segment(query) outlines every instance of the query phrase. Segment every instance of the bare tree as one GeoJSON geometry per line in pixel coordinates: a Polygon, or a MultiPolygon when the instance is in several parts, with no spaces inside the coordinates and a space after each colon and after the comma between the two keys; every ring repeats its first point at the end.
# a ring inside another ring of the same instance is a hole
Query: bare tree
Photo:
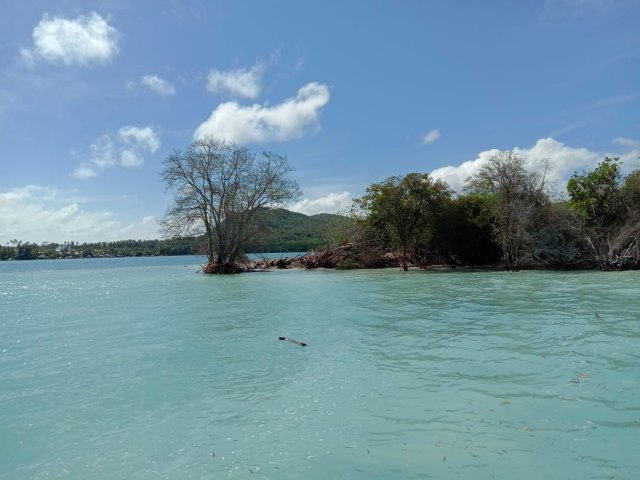
{"type": "Polygon", "coordinates": [[[549,200],[545,193],[548,164],[544,162],[540,172],[529,172],[525,169],[523,159],[513,150],[499,152],[493,156],[489,160],[478,172],[468,179],[467,189],[475,194],[486,195],[493,199],[493,214],[495,218],[494,228],[497,242],[501,246],[504,267],[509,270],[516,270],[531,257],[531,250],[532,238],[530,232],[530,226],[540,206],[549,200]]]}
{"type": "Polygon", "coordinates": [[[354,204],[333,219],[327,230],[327,240],[325,246],[325,252],[321,253],[330,259],[336,258],[335,268],[374,268],[385,267],[390,262],[395,263],[393,258],[386,258],[383,246],[383,241],[377,231],[368,224],[362,213],[354,204]]]}
{"type": "Polygon", "coordinates": [[[632,171],[622,182],[621,173],[621,163],[618,158],[605,157],[592,171],[581,173],[574,173],[567,185],[570,207],[579,217],[587,247],[585,251],[587,259],[595,263],[596,267],[605,270],[615,269],[638,268],[640,261],[640,170],[632,171]]]}
{"type": "Polygon", "coordinates": [[[636,269],[640,268],[640,212],[635,211],[622,223],[618,223],[603,231],[597,231],[592,228],[587,230],[586,240],[588,245],[587,252],[596,263],[596,267],[602,270],[615,270],[636,269]]]}
{"type": "Polygon", "coordinates": [[[163,161],[161,178],[167,189],[175,191],[175,196],[161,223],[168,236],[204,234],[207,242],[208,267],[204,271],[213,272],[238,271],[235,267],[243,244],[256,233],[255,222],[257,212],[261,209],[280,205],[299,196],[300,190],[298,184],[287,176],[291,170],[285,157],[271,152],[264,152],[259,159],[245,147],[207,137],[190,144],[184,152],[176,151],[163,161]]]}
{"type": "Polygon", "coordinates": [[[542,207],[536,217],[536,228],[532,231],[533,247],[532,257],[535,263],[550,268],[563,269],[589,268],[592,262],[585,253],[590,247],[585,239],[585,228],[581,223],[577,214],[570,209],[565,203],[552,203],[542,207]]]}

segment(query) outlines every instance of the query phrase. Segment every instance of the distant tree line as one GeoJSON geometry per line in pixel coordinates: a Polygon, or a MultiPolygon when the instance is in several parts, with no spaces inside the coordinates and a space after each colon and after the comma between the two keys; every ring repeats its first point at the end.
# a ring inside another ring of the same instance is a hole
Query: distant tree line
{"type": "Polygon", "coordinates": [[[11,259],[22,260],[34,259],[38,257],[38,251],[39,247],[37,244],[15,240],[11,240],[6,246],[0,246],[0,260],[7,260],[11,259]]]}
{"type": "Polygon", "coordinates": [[[467,179],[463,194],[456,196],[447,184],[426,174],[411,173],[403,177],[392,177],[368,187],[364,196],[355,200],[351,215],[355,222],[337,229],[333,237],[334,245],[349,243],[354,251],[361,245],[358,255],[375,265],[375,256],[392,254],[405,271],[410,266],[426,267],[437,263],[455,266],[501,265],[506,271],[527,268],[574,269],[595,268],[606,270],[636,269],[640,267],[640,169],[622,178],[619,158],[605,158],[591,171],[573,174],[567,185],[568,199],[552,200],[547,179],[548,165],[544,164],[535,172],[527,171],[522,158],[514,151],[502,151],[493,156],[479,171],[467,179]]]}
{"type": "Polygon", "coordinates": [[[13,240],[4,246],[0,246],[0,260],[22,260],[45,259],[74,258],[110,257],[155,256],[192,255],[202,253],[202,239],[194,238],[175,238],[164,240],[128,240],[108,242],[86,243],[66,242],[61,244],[55,243],[38,244],[13,240]]]}
{"type": "MultiPolygon", "coordinates": [[[[72,242],[40,244],[13,240],[4,246],[0,246],[0,260],[27,260],[40,259],[149,256],[200,255],[206,255],[206,237],[201,236],[181,237],[158,240],[128,240],[108,242],[84,243],[72,242]]],[[[323,248],[327,240],[328,227],[333,224],[339,216],[330,214],[322,214],[310,216],[282,209],[263,209],[257,216],[257,233],[241,246],[241,253],[304,252],[323,248]]]]}

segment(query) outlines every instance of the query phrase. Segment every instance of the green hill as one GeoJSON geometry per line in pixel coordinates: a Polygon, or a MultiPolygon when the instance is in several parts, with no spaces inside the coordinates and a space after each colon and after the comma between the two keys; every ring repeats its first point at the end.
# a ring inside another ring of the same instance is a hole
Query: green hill
{"type": "Polygon", "coordinates": [[[261,212],[259,232],[255,241],[245,245],[245,252],[250,253],[273,252],[304,252],[321,248],[326,242],[329,227],[337,220],[344,217],[337,215],[324,213],[310,216],[282,209],[271,209],[261,212]]]}
{"type": "MultiPolygon", "coordinates": [[[[14,259],[19,260],[42,258],[116,257],[121,256],[152,256],[204,254],[204,239],[200,236],[159,240],[128,240],[79,244],[73,242],[62,244],[51,243],[40,245],[33,243],[16,241],[9,245],[0,246],[0,260],[14,259]]],[[[304,252],[321,249],[327,242],[330,227],[337,221],[346,218],[332,214],[321,214],[310,216],[282,209],[264,210],[260,214],[257,231],[252,242],[243,246],[245,253],[293,252],[304,252]]]]}

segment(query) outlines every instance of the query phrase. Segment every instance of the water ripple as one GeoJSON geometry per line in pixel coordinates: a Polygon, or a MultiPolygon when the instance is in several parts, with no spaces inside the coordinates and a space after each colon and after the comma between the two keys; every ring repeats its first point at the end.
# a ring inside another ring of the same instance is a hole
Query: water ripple
{"type": "Polygon", "coordinates": [[[348,272],[281,272],[225,278],[194,275],[199,265],[194,259],[105,261],[20,263],[10,274],[0,270],[0,473],[13,480],[60,478],[453,478],[635,478],[638,470],[640,386],[638,271],[615,274],[534,272],[506,273],[362,271],[348,272]],[[307,348],[277,339],[283,335],[306,341],[307,348]]]}

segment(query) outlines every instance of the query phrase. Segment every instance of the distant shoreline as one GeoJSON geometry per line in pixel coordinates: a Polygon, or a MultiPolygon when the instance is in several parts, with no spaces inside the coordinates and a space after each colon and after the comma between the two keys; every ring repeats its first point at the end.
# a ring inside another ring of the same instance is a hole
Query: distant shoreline
{"type": "MultiPolygon", "coordinates": [[[[303,270],[380,270],[397,269],[402,270],[396,259],[387,259],[386,263],[369,266],[361,266],[348,263],[346,266],[336,265],[315,265],[307,260],[322,252],[268,252],[247,254],[256,258],[237,263],[238,272],[251,273],[290,270],[294,271],[303,270]]],[[[200,271],[206,271],[207,261],[205,254],[189,254],[163,255],[154,254],[150,255],[105,255],[93,256],[71,255],[56,257],[39,256],[35,258],[24,259],[4,258],[0,262],[23,262],[111,259],[156,258],[166,258],[186,256],[191,257],[199,257],[202,261],[200,271]]],[[[494,272],[508,271],[499,263],[485,265],[456,265],[436,264],[423,266],[409,265],[409,271],[494,272]]],[[[609,272],[614,271],[638,271],[637,267],[618,270],[607,270],[586,266],[571,268],[554,268],[535,265],[530,266],[522,266],[518,271],[555,271],[562,272],[595,271],[609,272]]]]}

